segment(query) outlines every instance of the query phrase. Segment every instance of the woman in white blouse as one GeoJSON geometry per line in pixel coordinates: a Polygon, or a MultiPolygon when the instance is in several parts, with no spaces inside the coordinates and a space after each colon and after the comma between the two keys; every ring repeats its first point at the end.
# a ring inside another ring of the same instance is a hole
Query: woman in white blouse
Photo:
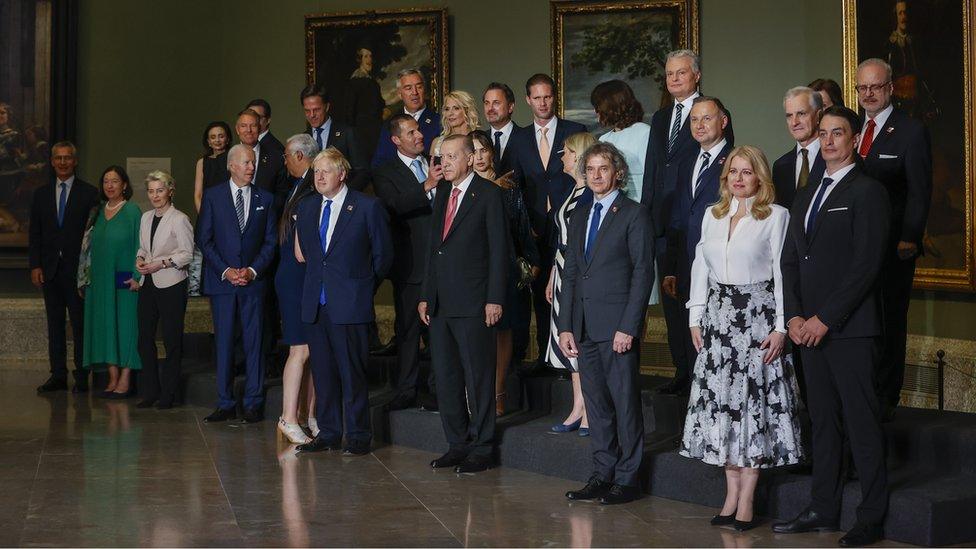
{"type": "Polygon", "coordinates": [[[723,166],[719,201],[705,214],[692,270],[689,306],[691,336],[698,353],[695,369],[680,454],[725,468],[728,490],[722,511],[711,520],[712,525],[732,525],[741,532],[758,525],[753,513],[753,499],[760,469],[795,464],[802,460],[796,383],[790,359],[783,354],[785,339],[782,280],[780,258],[789,220],[789,212],[774,203],[775,193],[766,157],[757,147],[741,146],[732,150],[723,166]]]}

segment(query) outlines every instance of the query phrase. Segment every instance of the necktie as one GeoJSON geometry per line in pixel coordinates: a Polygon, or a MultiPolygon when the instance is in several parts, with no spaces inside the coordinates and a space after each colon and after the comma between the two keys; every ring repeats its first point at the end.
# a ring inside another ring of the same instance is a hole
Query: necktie
{"type": "Polygon", "coordinates": [[[320,128],[315,128],[315,132],[316,136],[315,138],[318,145],[320,151],[323,150],[323,142],[321,136],[322,136],[323,128],[319,127],[320,128]]]}
{"type": "Polygon", "coordinates": [[[445,220],[442,232],[442,241],[445,240],[451,228],[456,213],[458,198],[461,191],[456,187],[452,189],[445,215],[445,220]]]}
{"type": "Polygon", "coordinates": [[[876,125],[875,121],[873,119],[869,119],[862,133],[862,138],[859,150],[859,154],[862,158],[866,158],[869,152],[873,142],[873,136],[876,125]]]}
{"type": "Polygon", "coordinates": [[[245,210],[243,196],[243,188],[238,188],[237,190],[235,202],[236,211],[238,219],[240,230],[243,234],[245,226],[245,210]]]}
{"type": "Polygon", "coordinates": [[[58,202],[58,210],[57,214],[58,220],[58,224],[59,228],[62,227],[65,212],[67,195],[66,183],[62,182],[59,186],[60,190],[60,194],[58,202]]]}
{"type": "Polygon", "coordinates": [[[540,129],[541,135],[539,143],[539,152],[543,167],[547,170],[550,154],[550,143],[547,134],[549,127],[544,127],[540,129]]]}
{"type": "Polygon", "coordinates": [[[411,168],[418,182],[422,183],[426,180],[426,176],[423,169],[422,162],[419,157],[414,159],[411,163],[411,168]]]}
{"type": "Polygon", "coordinates": [[[807,186],[810,171],[809,166],[808,150],[805,148],[801,148],[800,153],[802,157],[800,170],[797,183],[797,189],[807,186]]]}
{"type": "Polygon", "coordinates": [[[592,252],[592,248],[594,243],[600,226],[601,212],[603,204],[596,202],[593,206],[593,213],[588,231],[584,252],[584,256],[587,262],[591,262],[592,252]]]}
{"type": "Polygon", "coordinates": [[[822,179],[819,187],[806,224],[806,231],[807,235],[811,234],[815,225],[815,221],[822,203],[826,190],[834,180],[826,177],[822,179]]]}
{"type": "Polygon", "coordinates": [[[695,182],[693,197],[696,195],[698,187],[700,186],[702,179],[704,173],[709,166],[710,154],[709,152],[705,152],[701,154],[702,163],[699,169],[695,182]]]}
{"type": "MultiPolygon", "coordinates": [[[[323,255],[327,252],[328,245],[327,238],[331,214],[331,205],[333,201],[327,199],[323,208],[319,227],[320,243],[323,255]]],[[[320,292],[320,305],[326,305],[326,296],[324,282],[323,281],[320,292]]]]}
{"type": "Polygon", "coordinates": [[[681,126],[681,116],[684,104],[678,103],[675,106],[674,120],[670,132],[668,147],[668,153],[671,153],[676,139],[681,126]]]}
{"type": "Polygon", "coordinates": [[[502,152],[501,151],[501,146],[500,139],[504,132],[498,131],[493,132],[494,140],[493,145],[496,162],[500,160],[502,152]]]}

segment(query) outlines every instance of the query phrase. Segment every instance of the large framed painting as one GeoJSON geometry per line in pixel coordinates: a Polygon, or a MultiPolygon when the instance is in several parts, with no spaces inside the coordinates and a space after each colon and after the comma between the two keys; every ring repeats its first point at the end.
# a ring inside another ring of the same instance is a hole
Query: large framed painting
{"type": "Polygon", "coordinates": [[[973,223],[974,163],[976,159],[976,144],[973,140],[974,108],[973,102],[974,82],[974,0],[844,0],[844,79],[846,103],[856,105],[855,81],[857,64],[864,59],[875,57],[888,61],[892,65],[893,99],[895,106],[924,121],[931,132],[933,160],[933,181],[932,204],[924,239],[924,255],[919,259],[915,282],[916,288],[975,291],[973,244],[976,234],[973,223]]]}
{"type": "Polygon", "coordinates": [[[428,106],[438,112],[444,94],[449,88],[449,60],[447,10],[443,8],[393,10],[307,15],[305,21],[306,55],[306,82],[323,84],[330,93],[333,117],[354,128],[363,151],[374,151],[382,121],[403,108],[396,91],[397,72],[409,68],[419,68],[425,76],[428,106]]]}
{"type": "Polygon", "coordinates": [[[561,116],[584,124],[592,131],[599,127],[590,99],[590,93],[597,84],[612,79],[621,79],[629,84],[644,107],[647,123],[651,116],[667,99],[664,65],[668,51],[686,48],[697,52],[699,47],[698,0],[583,1],[552,0],[551,5],[552,66],[556,87],[557,112],[561,116]]]}

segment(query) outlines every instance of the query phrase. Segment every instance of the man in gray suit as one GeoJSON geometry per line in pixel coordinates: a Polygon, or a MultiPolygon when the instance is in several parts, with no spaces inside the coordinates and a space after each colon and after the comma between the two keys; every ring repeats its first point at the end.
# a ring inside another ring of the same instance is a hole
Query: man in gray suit
{"type": "Polygon", "coordinates": [[[621,182],[627,179],[627,166],[622,154],[613,145],[600,142],[588,149],[582,158],[587,183],[594,196],[593,204],[571,219],[560,300],[561,310],[558,321],[560,348],[567,357],[578,357],[583,391],[589,420],[594,469],[589,481],[581,490],[567,492],[566,497],[572,500],[598,500],[603,504],[627,503],[640,495],[637,476],[643,452],[643,426],[638,383],[640,338],[650,291],[655,278],[653,269],[654,247],[649,209],[627,198],[620,190],[621,182]]]}

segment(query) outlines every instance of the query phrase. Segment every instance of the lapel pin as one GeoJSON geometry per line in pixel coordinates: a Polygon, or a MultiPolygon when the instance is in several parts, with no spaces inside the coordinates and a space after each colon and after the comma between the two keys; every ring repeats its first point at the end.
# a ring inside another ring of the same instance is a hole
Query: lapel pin
{"type": "Polygon", "coordinates": [[[619,207],[615,205],[611,207],[611,213],[615,213],[618,211],[619,207]]]}
{"type": "Polygon", "coordinates": [[[340,131],[336,131],[334,135],[335,137],[339,137],[341,136],[341,132],[340,131]]]}
{"type": "Polygon", "coordinates": [[[895,128],[893,127],[888,127],[887,129],[887,133],[889,134],[894,132],[895,128]]]}
{"type": "Polygon", "coordinates": [[[429,118],[427,118],[424,120],[426,124],[431,124],[431,119],[429,118]]]}
{"type": "Polygon", "coordinates": [[[346,207],[347,211],[352,211],[353,209],[353,205],[347,205],[346,207]]]}

